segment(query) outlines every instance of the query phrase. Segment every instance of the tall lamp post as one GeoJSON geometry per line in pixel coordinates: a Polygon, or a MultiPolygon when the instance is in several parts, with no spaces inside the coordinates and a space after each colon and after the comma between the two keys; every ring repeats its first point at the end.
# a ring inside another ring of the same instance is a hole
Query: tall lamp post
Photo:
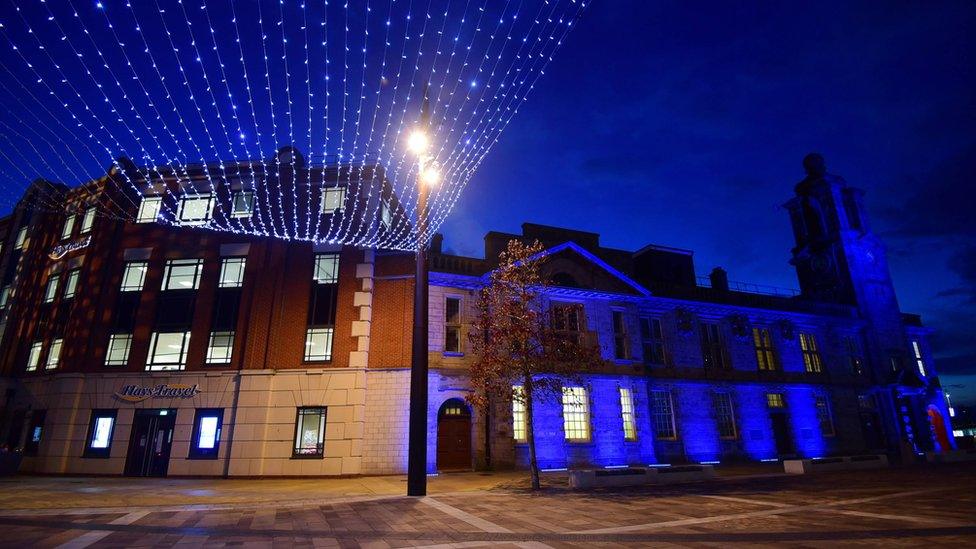
{"type": "Polygon", "coordinates": [[[408,146],[418,159],[418,193],[416,235],[417,244],[412,346],[410,397],[407,496],[426,496],[426,487],[428,382],[428,287],[427,242],[428,217],[427,206],[429,187],[437,183],[440,175],[429,153],[430,139],[423,130],[418,130],[409,136],[408,146]]]}

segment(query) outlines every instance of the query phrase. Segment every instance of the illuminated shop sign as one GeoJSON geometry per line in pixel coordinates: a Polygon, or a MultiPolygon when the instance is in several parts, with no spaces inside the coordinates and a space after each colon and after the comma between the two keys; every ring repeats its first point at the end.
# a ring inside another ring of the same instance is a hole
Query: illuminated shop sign
{"type": "Polygon", "coordinates": [[[197,384],[192,385],[180,384],[162,384],[154,386],[148,386],[128,385],[124,386],[114,394],[117,399],[134,403],[157,398],[172,398],[187,399],[192,398],[203,391],[199,389],[197,384]]]}
{"type": "Polygon", "coordinates": [[[51,249],[49,253],[50,259],[55,260],[60,259],[69,253],[82,249],[90,245],[91,240],[91,236],[87,236],[86,238],[63,244],[58,245],[51,249]]]}

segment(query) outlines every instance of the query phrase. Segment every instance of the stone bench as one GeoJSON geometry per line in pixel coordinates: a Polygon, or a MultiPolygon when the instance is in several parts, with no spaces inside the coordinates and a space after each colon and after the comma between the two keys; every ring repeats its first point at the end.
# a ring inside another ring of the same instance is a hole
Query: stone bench
{"type": "Polygon", "coordinates": [[[630,486],[648,484],[668,484],[709,479],[715,476],[713,465],[685,465],[683,466],[649,467],[637,467],[606,469],[573,470],[569,472],[569,484],[572,489],[586,489],[598,487],[630,486]]]}
{"type": "Polygon", "coordinates": [[[931,463],[954,462],[976,461],[976,449],[965,449],[963,450],[953,450],[941,453],[933,452],[926,452],[926,460],[931,463]]]}
{"type": "Polygon", "coordinates": [[[857,470],[887,468],[888,464],[887,456],[880,454],[865,455],[789,460],[784,460],[784,472],[791,474],[805,474],[826,471],[857,470]]]}

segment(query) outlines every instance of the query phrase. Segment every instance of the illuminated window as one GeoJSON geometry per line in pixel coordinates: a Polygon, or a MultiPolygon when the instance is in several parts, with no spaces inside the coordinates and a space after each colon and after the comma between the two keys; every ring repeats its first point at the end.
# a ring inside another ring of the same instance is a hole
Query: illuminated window
{"type": "Polygon", "coordinates": [[[121,291],[142,291],[146,275],[148,268],[148,263],[144,261],[131,261],[125,263],[122,280],[121,291]]]}
{"type": "Polygon", "coordinates": [[[62,230],[61,238],[62,240],[67,239],[72,235],[76,219],[76,214],[72,213],[66,217],[62,230]]]}
{"type": "Polygon", "coordinates": [[[770,331],[766,328],[753,327],[753,335],[754,345],[758,363],[759,370],[773,371],[778,369],[770,331]]]}
{"type": "Polygon", "coordinates": [[[156,196],[154,197],[143,197],[141,202],[139,208],[136,218],[136,223],[150,223],[156,221],[161,209],[162,203],[162,197],[156,196]]]}
{"type": "Polygon", "coordinates": [[[243,283],[243,279],[246,263],[246,258],[242,257],[228,257],[221,260],[221,268],[218,286],[222,288],[233,287],[241,287],[243,283]]]}
{"type": "Polygon", "coordinates": [[[333,328],[311,328],[307,330],[304,358],[305,362],[323,361],[327,361],[331,360],[333,332],[333,328]]]}
{"type": "Polygon", "coordinates": [[[192,196],[185,196],[181,199],[178,214],[178,218],[181,223],[188,225],[203,224],[211,218],[214,205],[214,199],[212,195],[196,195],[192,196]]]}
{"type": "Polygon", "coordinates": [[[849,335],[844,337],[844,347],[846,352],[848,368],[851,374],[858,375],[864,375],[864,362],[856,336],[849,335]]]}
{"type": "Polygon", "coordinates": [[[458,354],[462,352],[461,339],[461,298],[457,297],[447,297],[445,300],[445,337],[444,352],[458,354]]]}
{"type": "Polygon", "coordinates": [[[390,229],[392,224],[392,211],[390,206],[388,202],[384,200],[381,206],[381,223],[386,229],[390,229]]]}
{"type": "Polygon", "coordinates": [[[582,387],[562,387],[562,402],[565,440],[572,442],[584,442],[590,440],[589,405],[586,389],[582,387]]]}
{"type": "Polygon", "coordinates": [[[190,336],[190,332],[154,332],[151,337],[149,355],[146,369],[151,371],[172,370],[182,370],[185,366],[190,336]]]}
{"type": "Polygon", "coordinates": [[[45,369],[56,369],[60,362],[60,357],[63,344],[63,338],[57,338],[52,341],[45,364],[45,369]]]}
{"type": "Polygon", "coordinates": [[[346,188],[342,186],[324,188],[321,197],[321,209],[323,214],[327,214],[342,210],[345,199],[346,192],[346,188]]]}
{"type": "Polygon", "coordinates": [[[223,415],[223,409],[196,409],[194,423],[188,459],[217,459],[218,456],[223,415]]]}
{"type": "Polygon", "coordinates": [[[29,428],[23,451],[24,455],[33,456],[37,455],[42,437],[46,415],[46,410],[34,410],[31,412],[29,428]]]}
{"type": "Polygon", "coordinates": [[[815,403],[818,421],[823,435],[826,436],[834,436],[835,432],[830,405],[827,396],[823,395],[817,395],[815,398],[815,403]]]}
{"type": "Polygon", "coordinates": [[[0,309],[6,308],[7,304],[8,304],[11,293],[11,287],[8,285],[0,288],[0,309]]]}
{"type": "Polygon", "coordinates": [[[777,408],[777,409],[785,407],[785,401],[782,393],[766,393],[767,404],[768,408],[777,408]]]}
{"type": "Polygon", "coordinates": [[[612,328],[614,339],[614,358],[624,360],[630,359],[630,344],[626,322],[626,318],[623,311],[616,310],[612,312],[612,328]]]}
{"type": "Polygon", "coordinates": [[[43,342],[41,341],[35,341],[32,345],[29,352],[26,368],[27,371],[34,371],[38,368],[43,342]]]}
{"type": "Polygon", "coordinates": [[[28,227],[24,226],[19,229],[15,242],[14,247],[15,250],[19,250],[25,247],[27,240],[27,235],[28,227]]]}
{"type": "Polygon", "coordinates": [[[721,336],[719,324],[713,323],[703,323],[700,324],[700,335],[703,364],[705,368],[724,369],[728,369],[730,366],[728,355],[721,336]]]}
{"type": "Polygon", "coordinates": [[[643,359],[645,364],[669,364],[668,360],[661,322],[659,318],[643,317],[640,320],[640,328],[642,341],[643,359]]]}
{"type": "Polygon", "coordinates": [[[722,439],[733,440],[737,438],[737,432],[732,394],[727,392],[718,392],[712,394],[713,409],[720,438],[722,439]]]}
{"type": "Polygon", "coordinates": [[[107,458],[110,454],[114,428],[117,414],[117,410],[102,410],[96,409],[92,411],[86,445],[85,457],[96,457],[107,458]]]}
{"type": "Polygon", "coordinates": [[[625,441],[635,441],[637,437],[634,413],[634,407],[632,395],[630,389],[621,387],[619,390],[621,410],[621,414],[624,436],[625,441]]]}
{"type": "Polygon", "coordinates": [[[656,439],[675,440],[677,439],[673,404],[671,392],[667,390],[652,390],[650,393],[650,403],[656,439]]]}
{"type": "Polygon", "coordinates": [[[512,414],[513,416],[513,437],[516,442],[525,442],[527,439],[527,424],[526,407],[524,390],[522,386],[513,386],[512,414]]]}
{"type": "Polygon", "coordinates": [[[79,269],[73,269],[68,272],[66,278],[63,299],[70,299],[74,297],[76,293],[79,276],[79,269]]]}
{"type": "Polygon", "coordinates": [[[53,302],[56,296],[60,280],[60,275],[56,274],[51,274],[53,275],[49,275],[46,288],[44,302],[47,303],[53,302]]]}
{"type": "Polygon", "coordinates": [[[162,288],[164,290],[175,290],[198,289],[203,265],[203,260],[199,259],[174,259],[167,261],[165,267],[162,288]]]}
{"type": "Polygon", "coordinates": [[[226,364],[231,362],[235,334],[232,330],[227,332],[211,332],[207,353],[206,362],[212,364],[226,364]]]}
{"type": "Polygon", "coordinates": [[[302,407],[297,409],[295,441],[293,452],[293,457],[322,457],[324,453],[324,439],[326,420],[326,407],[302,407]]]}
{"type": "Polygon", "coordinates": [[[922,355],[919,344],[918,340],[912,340],[912,344],[913,352],[919,374],[923,377],[927,376],[925,364],[922,355]]]}
{"type": "Polygon", "coordinates": [[[232,218],[237,218],[250,217],[253,211],[254,201],[254,193],[250,191],[238,191],[233,194],[233,201],[231,215],[232,218]]]}
{"type": "Polygon", "coordinates": [[[96,208],[92,206],[86,209],[82,219],[82,223],[80,229],[80,234],[84,234],[89,233],[92,229],[96,213],[96,208]]]}
{"type": "Polygon", "coordinates": [[[806,372],[819,373],[823,371],[822,359],[818,349],[817,343],[814,335],[800,332],[799,337],[804,364],[806,372]]]}
{"type": "Polygon", "coordinates": [[[313,279],[320,284],[329,284],[337,282],[338,276],[338,269],[339,257],[337,253],[316,253],[314,257],[314,266],[313,279]]]}
{"type": "Polygon", "coordinates": [[[105,364],[117,366],[127,364],[132,341],[132,334],[110,334],[107,350],[105,364]]]}

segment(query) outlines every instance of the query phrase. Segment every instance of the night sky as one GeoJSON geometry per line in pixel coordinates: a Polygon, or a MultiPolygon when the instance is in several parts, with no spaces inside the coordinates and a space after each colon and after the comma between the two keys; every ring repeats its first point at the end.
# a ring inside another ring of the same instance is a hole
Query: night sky
{"type": "Polygon", "coordinates": [[[694,250],[699,275],[721,264],[734,280],[797,288],[795,273],[787,261],[793,243],[787,213],[779,206],[792,196],[793,185],[803,177],[801,158],[811,150],[824,154],[829,171],[866,190],[866,203],[875,230],[884,237],[902,311],[920,313],[925,323],[936,330],[936,366],[955,401],[976,402],[976,222],[973,218],[976,163],[976,86],[973,54],[976,50],[976,4],[969,2],[790,2],[776,3],[595,1],[522,111],[475,177],[446,226],[446,246],[459,253],[481,256],[481,236],[489,229],[517,232],[523,220],[598,232],[604,245],[633,250],[651,242],[694,250]]]}

